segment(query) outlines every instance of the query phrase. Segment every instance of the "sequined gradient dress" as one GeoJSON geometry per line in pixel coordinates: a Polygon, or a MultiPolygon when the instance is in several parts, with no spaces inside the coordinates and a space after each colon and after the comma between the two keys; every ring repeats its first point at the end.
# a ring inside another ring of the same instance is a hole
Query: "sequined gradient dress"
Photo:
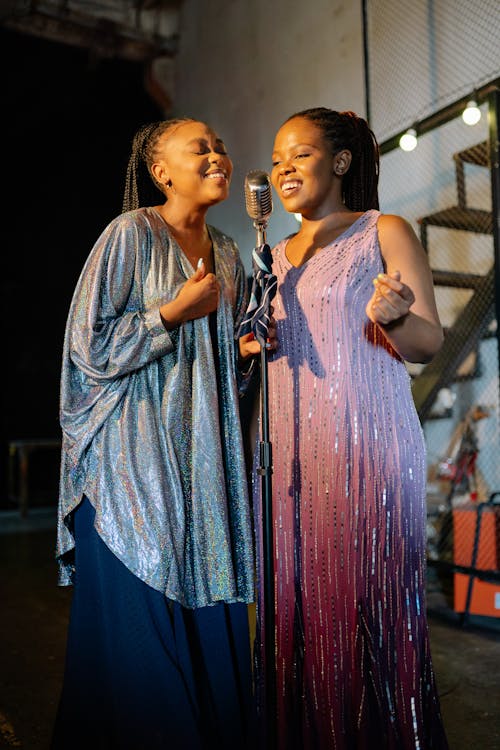
{"type": "MultiPolygon", "coordinates": [[[[282,750],[294,748],[349,750],[388,748],[395,750],[446,748],[429,649],[424,593],[425,561],[425,453],[423,436],[412,399],[406,367],[366,316],[365,307],[373,291],[372,280],[383,268],[377,234],[378,210],[364,213],[347,231],[300,267],[294,267],[286,257],[286,239],[273,249],[273,272],[277,275],[278,291],[274,303],[280,349],[269,361],[270,438],[272,443],[274,472],[272,477],[275,551],[278,731],[282,750]]],[[[263,618],[261,605],[259,612],[261,642],[256,654],[262,654],[263,618]]]]}

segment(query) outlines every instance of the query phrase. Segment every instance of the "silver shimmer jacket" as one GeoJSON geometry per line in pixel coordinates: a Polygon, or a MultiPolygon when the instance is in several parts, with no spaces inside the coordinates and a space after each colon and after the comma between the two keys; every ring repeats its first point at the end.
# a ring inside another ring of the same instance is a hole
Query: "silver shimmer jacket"
{"type": "Polygon", "coordinates": [[[234,241],[211,226],[216,272],[222,290],[216,319],[220,378],[217,378],[208,317],[192,320],[167,333],[159,316],[159,306],[172,299],[195,270],[168,231],[167,225],[155,208],[143,208],[117,216],[106,228],[92,250],[79,279],[70,308],[64,342],[59,415],[63,432],[57,547],[61,585],[71,584],[74,569],[71,513],[86,494],[96,511],[95,528],[106,545],[137,577],[187,608],[200,607],[219,602],[249,602],[254,600],[254,567],[251,525],[239,414],[239,391],[246,385],[237,370],[236,333],[247,302],[245,271],[234,241]]]}

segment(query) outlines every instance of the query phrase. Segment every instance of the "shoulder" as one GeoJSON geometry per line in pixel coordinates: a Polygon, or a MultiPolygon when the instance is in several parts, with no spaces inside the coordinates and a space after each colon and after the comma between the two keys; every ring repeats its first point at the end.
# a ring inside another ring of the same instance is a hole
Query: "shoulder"
{"type": "Polygon", "coordinates": [[[151,239],[156,233],[154,226],[154,217],[149,214],[147,209],[139,209],[123,213],[111,220],[101,233],[94,245],[90,254],[89,259],[105,264],[121,262],[125,258],[135,258],[139,254],[146,252],[155,242],[151,239]]]}
{"type": "Polygon", "coordinates": [[[116,237],[122,234],[127,234],[145,231],[150,227],[150,222],[147,215],[146,210],[142,208],[120,214],[110,221],[101,234],[101,238],[105,238],[116,237]]]}
{"type": "Polygon", "coordinates": [[[401,216],[392,214],[380,214],[377,223],[378,234],[381,241],[386,240],[390,241],[395,239],[410,238],[416,237],[415,233],[409,222],[401,216]]]}
{"type": "Polygon", "coordinates": [[[109,226],[118,229],[122,229],[149,230],[156,225],[163,221],[157,212],[152,208],[146,206],[119,214],[115,219],[110,222],[109,226]]]}
{"type": "Polygon", "coordinates": [[[378,217],[378,222],[377,222],[379,230],[385,231],[390,233],[393,232],[400,232],[413,231],[410,224],[406,219],[399,215],[391,214],[386,214],[380,213],[378,217]]]}
{"type": "Polygon", "coordinates": [[[138,249],[142,247],[146,248],[155,243],[156,236],[163,242],[168,241],[169,236],[161,216],[153,208],[140,208],[118,215],[109,223],[96,244],[108,244],[115,247],[126,246],[129,252],[132,248],[138,249]]]}
{"type": "Polygon", "coordinates": [[[401,262],[404,258],[415,260],[426,257],[425,251],[418,237],[410,223],[404,218],[398,215],[388,214],[381,214],[378,219],[377,228],[378,237],[381,254],[387,261],[390,259],[397,263],[401,262]]]}

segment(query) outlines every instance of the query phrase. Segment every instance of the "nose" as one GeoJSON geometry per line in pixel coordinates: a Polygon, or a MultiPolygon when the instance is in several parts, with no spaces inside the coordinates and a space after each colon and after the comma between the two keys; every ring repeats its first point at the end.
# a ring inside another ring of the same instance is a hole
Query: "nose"
{"type": "Polygon", "coordinates": [[[293,171],[294,167],[291,163],[285,160],[283,160],[279,166],[279,173],[280,175],[284,175],[288,174],[293,171]]]}

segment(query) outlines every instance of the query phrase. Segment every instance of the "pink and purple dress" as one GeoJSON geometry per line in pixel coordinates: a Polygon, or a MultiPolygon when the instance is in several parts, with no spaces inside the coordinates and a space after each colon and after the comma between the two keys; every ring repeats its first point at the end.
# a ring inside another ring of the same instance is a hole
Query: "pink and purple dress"
{"type": "MultiPolygon", "coordinates": [[[[269,361],[270,434],[274,469],[272,478],[275,556],[277,676],[278,747],[347,750],[386,748],[393,750],[442,750],[447,747],[430,656],[425,601],[425,520],[426,462],[423,435],[413,401],[406,366],[366,315],[365,307],[373,291],[372,279],[383,269],[377,230],[378,211],[370,210],[300,267],[293,267],[286,255],[287,239],[273,249],[273,269],[279,289],[273,302],[280,348],[269,361]]],[[[261,606],[259,616],[260,628],[264,620],[261,606]]]]}

